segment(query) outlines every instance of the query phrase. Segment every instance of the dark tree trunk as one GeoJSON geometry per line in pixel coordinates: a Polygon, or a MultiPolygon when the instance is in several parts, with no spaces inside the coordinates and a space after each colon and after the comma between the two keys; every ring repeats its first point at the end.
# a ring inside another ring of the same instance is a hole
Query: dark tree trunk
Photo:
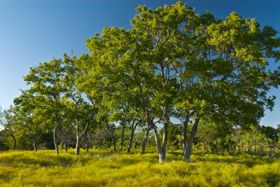
{"type": "Polygon", "coordinates": [[[134,131],[131,131],[131,135],[129,143],[127,150],[128,153],[130,153],[130,150],[132,146],[133,141],[134,131]]]}
{"type": "MultiPolygon", "coordinates": [[[[164,120],[163,135],[162,144],[161,151],[159,151],[159,162],[165,161],[166,155],[166,147],[167,143],[168,131],[169,122],[169,118],[167,114],[167,107],[165,107],[164,110],[164,120]]],[[[155,141],[157,142],[158,146],[157,144],[158,149],[160,146],[160,144],[158,144],[159,141],[155,141]]]]}
{"type": "Polygon", "coordinates": [[[53,131],[53,138],[55,150],[56,155],[57,154],[59,154],[58,143],[57,145],[56,136],[56,126],[53,131]]]}
{"type": "Polygon", "coordinates": [[[193,141],[195,137],[197,130],[198,124],[200,120],[201,119],[196,118],[194,124],[192,128],[191,134],[189,139],[188,144],[186,151],[185,153],[184,151],[184,161],[190,162],[191,148],[192,150],[193,141]]]}
{"type": "Polygon", "coordinates": [[[68,135],[67,134],[64,136],[65,140],[65,152],[69,151],[68,150],[68,135]]]}
{"type": "Polygon", "coordinates": [[[189,112],[186,113],[186,118],[183,124],[182,131],[182,142],[184,156],[186,154],[187,146],[186,142],[187,138],[187,131],[189,120],[189,112]]]}
{"type": "Polygon", "coordinates": [[[16,148],[16,139],[14,135],[12,133],[11,136],[12,137],[14,141],[13,146],[13,150],[17,149],[16,148]]]}
{"type": "Polygon", "coordinates": [[[141,154],[145,154],[145,149],[148,138],[149,133],[150,129],[148,126],[145,138],[142,144],[142,150],[141,154]]]}
{"type": "Polygon", "coordinates": [[[89,144],[87,134],[85,134],[85,138],[86,146],[86,151],[89,152],[89,144]]]}
{"type": "Polygon", "coordinates": [[[69,151],[68,150],[68,135],[70,131],[73,127],[74,126],[70,126],[70,128],[64,133],[62,134],[64,134],[65,146],[65,152],[69,151]]]}
{"type": "Polygon", "coordinates": [[[120,147],[120,151],[122,151],[124,139],[125,123],[125,121],[123,121],[122,125],[122,129],[121,140],[120,147]]]}
{"type": "Polygon", "coordinates": [[[255,154],[257,151],[257,147],[256,134],[254,138],[255,148],[255,154]]]}
{"type": "Polygon", "coordinates": [[[114,153],[116,153],[116,145],[114,136],[111,128],[110,127],[108,122],[106,120],[106,125],[111,137],[112,142],[114,147],[114,153]]]}
{"type": "MultiPolygon", "coordinates": [[[[134,124],[134,120],[133,123],[131,126],[131,134],[129,144],[127,150],[128,153],[130,153],[130,150],[132,146],[134,135],[134,133],[139,122],[135,123],[135,126],[134,124]]],[[[135,145],[136,147],[136,142],[135,145]]]]}
{"type": "Polygon", "coordinates": [[[37,143],[36,138],[33,138],[33,143],[34,151],[37,152],[37,143]]]}
{"type": "Polygon", "coordinates": [[[166,155],[167,140],[168,134],[168,128],[169,120],[167,121],[165,121],[163,132],[162,148],[163,154],[163,160],[161,161],[165,161],[166,155]]]}

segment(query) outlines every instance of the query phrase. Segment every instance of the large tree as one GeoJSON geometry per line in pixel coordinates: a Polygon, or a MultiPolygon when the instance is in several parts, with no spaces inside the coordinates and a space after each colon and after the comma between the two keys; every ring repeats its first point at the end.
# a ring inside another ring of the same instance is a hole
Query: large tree
{"type": "Polygon", "coordinates": [[[186,4],[179,2],[174,5],[153,10],[141,5],[137,9],[138,13],[132,21],[132,29],[127,31],[115,28],[104,28],[101,37],[97,34],[86,42],[93,60],[88,66],[91,71],[89,81],[98,82],[103,86],[96,85],[95,90],[103,90],[102,93],[109,93],[113,95],[132,96],[138,101],[147,123],[153,130],[159,153],[159,162],[165,159],[168,130],[171,116],[176,113],[183,121],[182,134],[183,138],[184,160],[190,161],[191,148],[200,120],[204,118],[212,122],[219,122],[224,121],[231,124],[242,125],[256,123],[263,115],[265,107],[272,109],[274,97],[268,97],[267,94],[271,86],[277,87],[279,83],[279,71],[268,71],[268,59],[279,61],[280,54],[277,49],[280,45],[280,41],[276,36],[277,32],[270,27],[261,28],[255,19],[242,19],[237,13],[233,13],[224,20],[214,18],[212,14],[208,12],[202,15],[198,15],[186,4]],[[163,124],[163,140],[161,145],[154,119],[159,119],[163,124]],[[192,120],[193,125],[187,146],[186,137],[186,129],[192,120]]]}

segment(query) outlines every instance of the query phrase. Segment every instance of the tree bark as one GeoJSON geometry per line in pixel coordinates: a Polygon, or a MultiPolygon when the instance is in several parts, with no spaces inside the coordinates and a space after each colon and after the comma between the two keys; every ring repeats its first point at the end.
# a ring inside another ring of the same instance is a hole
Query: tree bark
{"type": "Polygon", "coordinates": [[[17,149],[16,148],[16,139],[14,135],[12,133],[11,136],[12,137],[14,141],[13,146],[13,150],[17,149]]]}
{"type": "Polygon", "coordinates": [[[121,140],[120,147],[120,151],[122,151],[124,139],[125,123],[125,121],[123,121],[122,125],[122,129],[121,140]]]}
{"type": "Polygon", "coordinates": [[[114,136],[112,132],[112,130],[109,125],[108,121],[106,121],[106,125],[111,137],[112,142],[114,147],[114,153],[116,153],[116,145],[114,136]]]}
{"type": "Polygon", "coordinates": [[[75,155],[79,155],[80,151],[80,137],[78,136],[76,136],[76,142],[75,155]]]}
{"type": "Polygon", "coordinates": [[[89,152],[89,146],[87,134],[86,132],[85,137],[86,147],[86,151],[89,152]]]}
{"type": "Polygon", "coordinates": [[[68,150],[68,135],[70,131],[73,127],[74,126],[70,126],[70,128],[64,133],[62,132],[64,136],[65,146],[65,152],[69,151],[68,150]]]}
{"type": "Polygon", "coordinates": [[[76,148],[75,155],[79,155],[80,151],[80,138],[81,138],[85,135],[90,123],[90,122],[87,123],[85,128],[84,129],[84,130],[80,135],[79,130],[79,124],[76,118],[76,148]]]}
{"type": "Polygon", "coordinates": [[[56,155],[57,154],[59,154],[58,143],[57,145],[56,136],[56,126],[53,130],[53,138],[55,150],[56,155]]]}
{"type": "Polygon", "coordinates": [[[36,138],[33,138],[33,143],[34,151],[37,152],[37,143],[36,138]]]}
{"type": "Polygon", "coordinates": [[[166,147],[167,137],[167,133],[168,123],[166,123],[166,118],[164,124],[163,139],[162,144],[163,142],[163,146],[161,146],[161,145],[158,134],[156,128],[155,124],[154,123],[148,114],[147,110],[146,112],[146,115],[148,123],[149,126],[152,127],[155,140],[157,149],[158,151],[159,157],[159,161],[160,163],[164,161],[165,161],[166,153],[166,147]]]}
{"type": "Polygon", "coordinates": [[[162,147],[162,153],[160,154],[163,154],[158,156],[162,158],[159,158],[159,160],[160,160],[162,161],[160,162],[165,161],[166,155],[166,150],[167,142],[168,134],[169,118],[167,112],[167,107],[164,107],[164,125],[163,132],[162,147]]]}
{"type": "Polygon", "coordinates": [[[148,138],[149,133],[150,129],[148,126],[145,138],[142,145],[142,150],[141,154],[145,154],[145,149],[148,138]]]}
{"type": "Polygon", "coordinates": [[[131,150],[133,140],[134,132],[135,131],[131,131],[131,135],[129,143],[127,150],[127,153],[130,153],[130,148],[131,150]]]}
{"type": "Polygon", "coordinates": [[[189,139],[188,144],[186,151],[185,153],[184,151],[184,161],[189,162],[190,162],[191,148],[192,150],[193,141],[197,131],[198,124],[200,120],[199,118],[196,118],[194,124],[192,128],[191,134],[189,139]]]}
{"type": "Polygon", "coordinates": [[[182,144],[184,156],[186,154],[187,146],[186,142],[187,138],[187,131],[190,115],[189,117],[189,112],[187,112],[186,115],[185,121],[184,121],[182,129],[182,144]]]}
{"type": "Polygon", "coordinates": [[[133,123],[131,127],[131,134],[129,144],[127,150],[128,153],[130,153],[130,150],[132,146],[134,135],[134,133],[139,122],[135,123],[135,126],[134,124],[134,120],[133,123]]]}
{"type": "Polygon", "coordinates": [[[69,151],[68,150],[68,135],[67,134],[64,136],[65,140],[65,152],[69,151]]]}
{"type": "Polygon", "coordinates": [[[153,133],[155,138],[157,150],[158,150],[159,157],[159,161],[160,163],[164,161],[165,159],[165,153],[164,153],[162,148],[161,145],[157,132],[155,127],[153,127],[153,133]]]}

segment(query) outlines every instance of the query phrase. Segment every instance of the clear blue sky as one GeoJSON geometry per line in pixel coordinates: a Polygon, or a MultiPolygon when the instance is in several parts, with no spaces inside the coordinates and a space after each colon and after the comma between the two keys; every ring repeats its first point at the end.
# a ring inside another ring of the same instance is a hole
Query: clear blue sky
{"type": "MultiPolygon", "coordinates": [[[[91,37],[96,32],[101,32],[103,28],[112,26],[130,28],[130,19],[134,18],[135,8],[139,5],[145,5],[154,9],[165,4],[171,5],[175,3],[175,0],[0,0],[0,102],[0,106],[5,109],[14,102],[12,100],[20,94],[19,89],[25,89],[26,87],[22,77],[28,73],[30,67],[35,66],[40,62],[45,62],[50,61],[53,57],[57,58],[61,58],[63,53],[69,53],[73,50],[75,55],[78,56],[88,52],[85,46],[85,40],[91,37]]],[[[262,26],[267,25],[273,26],[276,30],[280,31],[280,0],[189,0],[183,2],[188,4],[196,9],[197,13],[203,13],[207,10],[214,14],[216,18],[225,17],[229,15],[234,10],[244,18],[257,18],[257,20],[262,26]]],[[[269,92],[279,97],[276,101],[275,107],[273,112],[266,111],[266,115],[261,121],[261,125],[265,125],[274,126],[280,123],[280,89],[269,92]]],[[[274,64],[271,68],[277,67],[274,64]]]]}

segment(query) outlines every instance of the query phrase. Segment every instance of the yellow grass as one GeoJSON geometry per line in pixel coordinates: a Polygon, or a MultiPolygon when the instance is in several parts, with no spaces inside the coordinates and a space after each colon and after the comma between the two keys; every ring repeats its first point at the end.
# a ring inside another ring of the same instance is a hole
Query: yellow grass
{"type": "Polygon", "coordinates": [[[138,153],[130,154],[121,153],[113,154],[109,151],[103,150],[92,150],[88,153],[81,151],[81,156],[74,156],[74,150],[71,150],[67,153],[63,153],[56,155],[51,150],[34,152],[28,151],[12,151],[0,153],[0,186],[78,186],[154,186],[235,186],[280,186],[280,161],[269,158],[265,158],[247,155],[232,156],[228,155],[226,156],[207,154],[193,154],[191,163],[186,163],[182,161],[183,157],[180,151],[168,153],[166,162],[162,163],[158,163],[158,157],[156,153],[149,153],[142,155],[138,153]]]}

